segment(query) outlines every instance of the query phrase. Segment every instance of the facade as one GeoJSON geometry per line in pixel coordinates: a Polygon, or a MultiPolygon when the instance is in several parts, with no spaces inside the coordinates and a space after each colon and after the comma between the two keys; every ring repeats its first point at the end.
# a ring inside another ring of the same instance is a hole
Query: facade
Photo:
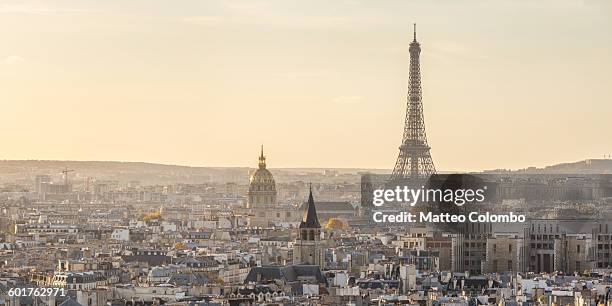
{"type": "Polygon", "coordinates": [[[516,234],[493,234],[492,237],[487,239],[486,254],[486,259],[484,263],[483,272],[486,273],[500,273],[510,271],[519,272],[524,270],[524,258],[525,254],[523,241],[524,241],[523,237],[516,234]]]}
{"type": "Polygon", "coordinates": [[[555,265],[556,269],[562,271],[575,272],[582,273],[592,268],[592,264],[590,258],[590,251],[589,251],[593,244],[593,242],[590,235],[573,234],[575,235],[562,235],[561,238],[555,241],[556,260],[555,265]]]}
{"type": "Polygon", "coordinates": [[[111,239],[117,240],[120,241],[129,241],[130,239],[130,230],[127,228],[115,228],[112,233],[111,235],[111,239]]]}
{"type": "Polygon", "coordinates": [[[607,220],[604,222],[599,222],[594,232],[593,246],[594,268],[605,268],[612,267],[612,221],[607,220]]]}
{"type": "Polygon", "coordinates": [[[490,237],[491,231],[491,223],[464,223],[459,226],[458,233],[453,234],[452,241],[452,269],[456,272],[469,272],[473,274],[481,274],[482,270],[482,264],[486,259],[486,250],[487,238],[490,237]]]}

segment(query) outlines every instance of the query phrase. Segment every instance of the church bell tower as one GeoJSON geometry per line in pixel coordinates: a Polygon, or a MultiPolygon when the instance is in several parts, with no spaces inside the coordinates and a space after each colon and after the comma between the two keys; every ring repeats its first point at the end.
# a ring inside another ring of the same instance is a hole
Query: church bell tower
{"type": "Polygon", "coordinates": [[[312,186],[310,189],[307,207],[302,220],[298,229],[297,236],[294,246],[293,257],[293,264],[317,265],[323,268],[324,262],[324,242],[321,238],[321,226],[318,219],[315,205],[312,193],[312,186]]]}

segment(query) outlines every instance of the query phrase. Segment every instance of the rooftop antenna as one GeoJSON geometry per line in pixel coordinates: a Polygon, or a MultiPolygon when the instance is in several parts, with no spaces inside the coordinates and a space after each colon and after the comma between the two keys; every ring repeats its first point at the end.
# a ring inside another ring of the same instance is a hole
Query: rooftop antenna
{"type": "Polygon", "coordinates": [[[413,38],[415,42],[416,40],[416,23],[414,23],[413,26],[413,38]]]}

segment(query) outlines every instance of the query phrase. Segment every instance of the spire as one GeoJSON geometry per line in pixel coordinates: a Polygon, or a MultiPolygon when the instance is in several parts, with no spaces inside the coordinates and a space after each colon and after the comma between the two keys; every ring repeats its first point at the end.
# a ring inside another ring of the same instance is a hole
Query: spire
{"type": "Polygon", "coordinates": [[[258,165],[259,169],[264,169],[266,168],[265,155],[264,157],[263,145],[261,145],[261,153],[259,159],[259,163],[258,165]]]}
{"type": "Polygon", "coordinates": [[[416,23],[414,23],[413,26],[413,41],[416,42],[416,23]]]}
{"type": "Polygon", "coordinates": [[[319,228],[321,227],[317,216],[315,204],[313,199],[312,190],[312,185],[310,184],[309,196],[307,206],[307,208],[302,221],[300,225],[300,228],[319,228]]]}

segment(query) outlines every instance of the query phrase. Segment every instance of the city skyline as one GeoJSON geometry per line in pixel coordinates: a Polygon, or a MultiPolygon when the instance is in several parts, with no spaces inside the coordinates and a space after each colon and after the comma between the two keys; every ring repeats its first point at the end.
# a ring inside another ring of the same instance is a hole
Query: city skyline
{"type": "Polygon", "coordinates": [[[0,104],[5,115],[0,125],[4,132],[2,159],[86,160],[136,161],[195,166],[253,167],[260,143],[265,145],[271,168],[392,168],[401,140],[408,82],[409,44],[412,39],[412,22],[418,23],[422,50],[423,102],[432,157],[440,171],[473,171],[501,168],[519,169],[601,157],[612,152],[604,133],[612,127],[608,118],[612,108],[607,102],[612,89],[607,73],[612,66],[608,56],[612,43],[605,33],[611,22],[609,4],[603,1],[526,3],[506,1],[490,4],[477,1],[447,2],[440,4],[390,2],[375,8],[359,1],[289,5],[278,2],[187,2],[179,8],[163,2],[126,4],[110,1],[104,3],[65,1],[49,4],[42,1],[1,1],[0,6],[0,38],[7,43],[0,51],[0,104]]]}

